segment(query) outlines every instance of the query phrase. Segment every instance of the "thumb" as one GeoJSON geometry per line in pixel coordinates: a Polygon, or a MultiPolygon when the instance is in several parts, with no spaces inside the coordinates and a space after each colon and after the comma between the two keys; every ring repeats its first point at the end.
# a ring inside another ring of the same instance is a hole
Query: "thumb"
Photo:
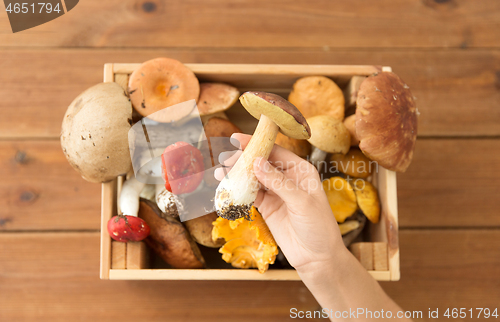
{"type": "Polygon", "coordinates": [[[262,185],[280,197],[284,202],[288,204],[292,204],[296,202],[298,198],[297,194],[302,191],[288,178],[280,171],[273,166],[264,158],[259,157],[254,160],[253,168],[254,166],[254,172],[257,178],[262,185]]]}

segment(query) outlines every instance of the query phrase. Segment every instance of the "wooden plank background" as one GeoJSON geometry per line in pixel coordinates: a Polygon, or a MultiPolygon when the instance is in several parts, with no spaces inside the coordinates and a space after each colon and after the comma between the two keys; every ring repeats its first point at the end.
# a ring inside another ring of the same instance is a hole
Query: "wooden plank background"
{"type": "Polygon", "coordinates": [[[68,14],[36,28],[12,34],[5,11],[0,12],[0,223],[0,321],[66,321],[72,319],[103,321],[114,319],[124,321],[224,321],[287,320],[289,308],[315,309],[319,306],[303,284],[298,282],[136,282],[102,281],[98,280],[100,186],[83,181],[65,160],[59,145],[60,124],[67,106],[78,93],[102,80],[102,67],[105,62],[141,62],[154,57],[167,56],[189,63],[272,63],[388,65],[406,81],[416,98],[419,111],[419,138],[413,163],[405,174],[398,175],[402,281],[381,283],[385,290],[406,310],[494,307],[500,304],[500,145],[500,2],[496,0],[468,1],[464,0],[298,1],[247,1],[243,0],[175,1],[83,0],[68,14]]]}

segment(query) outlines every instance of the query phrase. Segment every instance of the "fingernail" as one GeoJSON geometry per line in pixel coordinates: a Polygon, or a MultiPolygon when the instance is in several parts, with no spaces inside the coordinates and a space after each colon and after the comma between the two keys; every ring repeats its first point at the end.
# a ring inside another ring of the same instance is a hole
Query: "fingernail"
{"type": "Polygon", "coordinates": [[[234,146],[239,149],[241,149],[241,145],[239,141],[233,137],[234,133],[230,138],[230,143],[234,146]]]}
{"type": "Polygon", "coordinates": [[[254,167],[255,167],[261,171],[264,172],[268,173],[272,172],[271,166],[270,165],[268,161],[260,157],[254,160],[254,167]]]}
{"type": "Polygon", "coordinates": [[[224,164],[225,160],[226,161],[236,153],[236,151],[230,151],[226,152],[221,152],[218,157],[218,160],[220,164],[224,164]]]}

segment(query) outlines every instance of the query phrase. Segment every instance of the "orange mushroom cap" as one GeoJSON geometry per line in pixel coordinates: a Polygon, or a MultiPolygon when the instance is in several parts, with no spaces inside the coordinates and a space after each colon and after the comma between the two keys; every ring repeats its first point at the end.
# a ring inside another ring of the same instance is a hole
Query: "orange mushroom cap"
{"type": "MultiPolygon", "coordinates": [[[[192,100],[198,101],[200,88],[198,80],[193,72],[180,62],[174,59],[168,58],[157,58],[145,62],[131,74],[129,81],[128,88],[131,101],[135,110],[143,116],[148,116],[151,114],[174,105],[192,100]]],[[[186,109],[182,109],[182,113],[175,116],[179,119],[189,114],[192,110],[186,109]]]]}

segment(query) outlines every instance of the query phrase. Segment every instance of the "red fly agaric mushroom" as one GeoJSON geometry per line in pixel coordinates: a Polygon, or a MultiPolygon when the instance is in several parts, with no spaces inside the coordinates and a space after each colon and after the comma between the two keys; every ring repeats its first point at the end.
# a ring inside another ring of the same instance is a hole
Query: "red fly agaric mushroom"
{"type": "Polygon", "coordinates": [[[195,147],[185,142],[179,141],[179,142],[172,144],[167,147],[162,155],[162,175],[165,182],[165,188],[176,195],[181,194],[189,193],[195,190],[200,184],[203,179],[204,169],[203,157],[200,151],[195,147]]]}
{"type": "Polygon", "coordinates": [[[397,75],[391,72],[382,72],[369,77],[362,83],[358,94],[356,116],[356,133],[360,142],[359,147],[370,159],[376,161],[382,166],[392,171],[403,172],[407,169],[412,160],[417,134],[417,111],[413,96],[408,87],[397,75]]]}
{"type": "MultiPolygon", "coordinates": [[[[193,72],[180,62],[174,59],[166,58],[157,58],[145,62],[131,74],[128,86],[129,95],[133,106],[142,116],[148,116],[151,114],[174,105],[192,100],[198,100],[200,91],[199,82],[193,72]]],[[[174,120],[180,119],[185,116],[191,113],[192,109],[182,109],[175,112],[182,112],[184,115],[176,115],[174,120]]]]}
{"type": "Polygon", "coordinates": [[[228,119],[224,112],[225,111],[235,104],[239,96],[239,92],[237,88],[228,84],[218,83],[200,83],[200,93],[197,107],[203,123],[206,123],[210,118],[215,116],[226,119],[228,119]]]}
{"type": "Polygon", "coordinates": [[[264,92],[245,92],[240,97],[241,104],[248,112],[259,121],[253,136],[242,154],[233,167],[220,183],[216,190],[215,201],[215,207],[219,216],[230,220],[234,220],[243,217],[248,218],[259,189],[258,181],[253,171],[253,163],[256,157],[268,158],[274,145],[275,140],[279,131],[288,136],[297,139],[308,139],[311,134],[309,126],[299,110],[292,104],[278,95],[264,92]]]}
{"type": "Polygon", "coordinates": [[[108,221],[107,225],[107,229],[109,234],[111,238],[117,241],[123,242],[134,241],[139,241],[143,240],[148,236],[150,232],[150,228],[148,224],[142,219],[136,216],[118,215],[113,217],[108,221]]]}

